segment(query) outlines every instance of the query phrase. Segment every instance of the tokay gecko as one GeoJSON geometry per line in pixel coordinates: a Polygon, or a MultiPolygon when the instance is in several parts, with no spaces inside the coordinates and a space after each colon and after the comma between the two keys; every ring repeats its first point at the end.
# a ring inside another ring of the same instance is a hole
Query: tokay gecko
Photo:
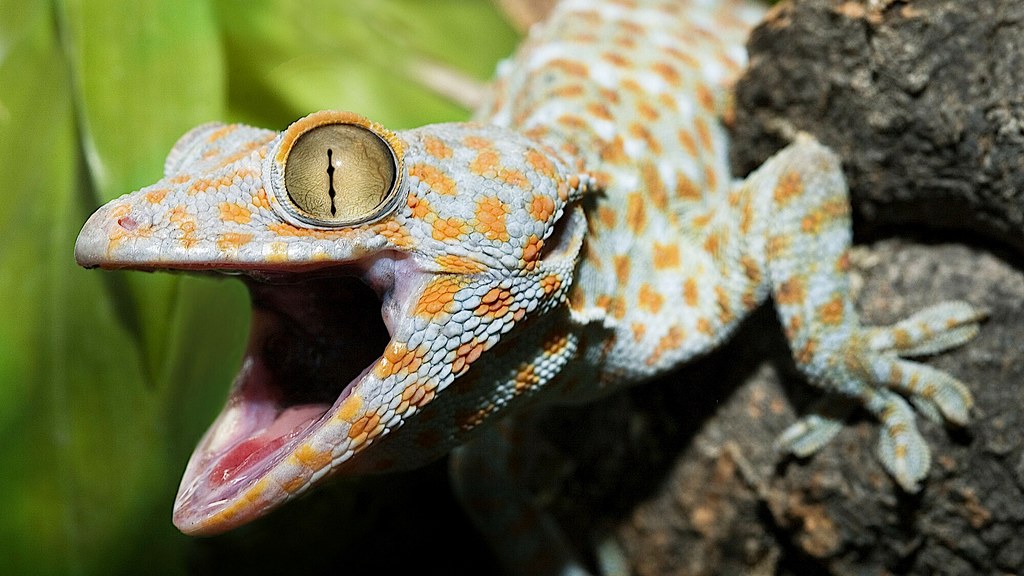
{"type": "MultiPolygon", "coordinates": [[[[740,0],[563,0],[499,69],[492,90],[472,121],[393,131],[353,112],[317,111],[280,132],[233,124],[207,124],[190,130],[170,151],[161,181],[101,206],[84,226],[76,244],[76,259],[86,267],[238,273],[250,292],[254,312],[249,342],[226,406],[192,454],[175,502],[173,522],[188,534],[215,534],[255,519],[331,477],[418,467],[453,450],[454,483],[487,537],[504,545],[509,570],[578,572],[555,528],[513,487],[491,488],[506,479],[503,424],[539,405],[582,402],[657,377],[718,347],[748,314],[770,299],[779,317],[795,361],[809,382],[858,401],[879,423],[878,456],[891,477],[907,491],[917,491],[930,468],[929,449],[916,428],[915,416],[965,424],[973,401],[966,387],[952,376],[911,359],[961,345],[977,333],[981,314],[964,302],[939,302],[889,327],[863,326],[855,311],[849,287],[850,210],[840,162],[828,149],[802,134],[743,180],[730,176],[724,119],[729,115],[729,89],[744,65],[743,41],[764,9],[740,0]],[[528,547],[511,536],[525,520],[543,542],[528,547]]],[[[784,431],[776,443],[782,451],[809,456],[842,429],[842,422],[823,413],[811,413],[784,431]]]]}

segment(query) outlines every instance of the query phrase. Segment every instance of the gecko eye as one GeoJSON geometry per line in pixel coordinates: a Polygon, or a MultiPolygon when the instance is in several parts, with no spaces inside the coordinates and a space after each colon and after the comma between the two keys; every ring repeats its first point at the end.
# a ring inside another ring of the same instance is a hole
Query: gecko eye
{"type": "Polygon", "coordinates": [[[309,128],[297,136],[283,160],[283,183],[288,198],[296,209],[297,216],[313,224],[332,227],[351,225],[368,221],[380,215],[390,206],[397,189],[399,162],[393,149],[381,136],[364,126],[348,123],[323,123],[309,128]]]}

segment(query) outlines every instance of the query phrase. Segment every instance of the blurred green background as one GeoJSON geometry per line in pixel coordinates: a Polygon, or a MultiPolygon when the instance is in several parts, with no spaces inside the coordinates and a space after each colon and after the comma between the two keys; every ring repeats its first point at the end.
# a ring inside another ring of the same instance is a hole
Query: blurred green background
{"type": "MultiPolygon", "coordinates": [[[[180,476],[192,447],[221,406],[246,339],[249,308],[244,288],[236,281],[157,274],[87,271],[74,266],[73,243],[88,214],[103,202],[159,179],[166,151],[187,128],[212,120],[241,121],[278,130],[311,111],[328,108],[355,110],[396,129],[468,117],[468,111],[427,87],[416,74],[426,60],[478,81],[487,80],[496,62],[511,52],[518,38],[499,10],[487,0],[315,0],[307,2],[280,0],[0,0],[0,245],[0,531],[0,571],[6,574],[249,573],[373,567],[381,562],[356,560],[372,546],[412,554],[400,538],[385,530],[409,503],[367,504],[417,485],[421,497],[439,491],[441,511],[449,509],[438,467],[424,475],[344,483],[256,526],[219,539],[199,540],[182,537],[170,523],[170,509],[180,476]]],[[[455,534],[437,533],[439,542],[459,542],[455,534]]]]}

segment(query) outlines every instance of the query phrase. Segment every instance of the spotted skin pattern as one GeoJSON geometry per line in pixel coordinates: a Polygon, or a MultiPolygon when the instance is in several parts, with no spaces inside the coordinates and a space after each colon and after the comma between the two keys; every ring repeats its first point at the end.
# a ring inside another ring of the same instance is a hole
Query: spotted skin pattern
{"type": "MultiPolygon", "coordinates": [[[[390,340],[380,357],[351,383],[323,416],[281,436],[236,432],[257,408],[231,401],[191,458],[175,507],[175,521],[185,533],[216,534],[257,517],[333,475],[415,467],[470,441],[454,458],[456,484],[490,538],[505,544],[510,569],[530,573],[583,573],[554,527],[508,481],[502,457],[514,427],[503,417],[540,402],[580,402],[663,374],[721,344],[745,316],[772,296],[796,362],[812,383],[857,399],[882,423],[878,455],[902,488],[916,490],[929,469],[929,451],[915,426],[915,409],[930,419],[965,424],[972,403],[968,390],[951,376],[902,357],[935,353],[963,343],[976,334],[980,315],[964,302],[943,302],[891,327],[863,327],[854,309],[848,282],[850,226],[847,192],[838,159],[805,134],[742,181],[730,176],[727,161],[728,88],[744,65],[743,41],[762,9],[737,0],[564,0],[500,69],[490,99],[470,123],[441,124],[395,133],[349,112],[320,112],[298,121],[282,133],[235,125],[203,125],[183,137],[168,156],[163,180],[102,206],[85,225],[75,250],[80,264],[107,268],[228,270],[261,279],[302,278],[342,265],[380,293],[390,340]],[[395,152],[400,182],[394,206],[364,223],[340,228],[318,227],[296,218],[280,176],[292,143],[307,130],[326,121],[365,126],[395,152]],[[233,464],[236,452],[274,455],[258,473],[246,473],[233,464]]],[[[783,433],[778,447],[802,455],[813,453],[842,428],[841,418],[823,413],[809,415],[783,433]]],[[[239,395],[266,370],[266,360],[247,354],[235,390],[239,395]]]]}

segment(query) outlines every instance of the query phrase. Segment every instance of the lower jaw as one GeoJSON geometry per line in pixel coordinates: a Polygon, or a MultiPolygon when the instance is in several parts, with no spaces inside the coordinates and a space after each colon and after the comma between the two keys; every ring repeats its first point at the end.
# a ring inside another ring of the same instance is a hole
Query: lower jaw
{"type": "Polygon", "coordinates": [[[225,408],[194,452],[179,491],[176,509],[191,513],[230,500],[266,474],[293,451],[302,439],[315,432],[325,415],[331,412],[382,353],[390,336],[380,317],[380,302],[372,291],[354,278],[323,278],[286,285],[249,284],[254,307],[249,347],[225,408]]]}

